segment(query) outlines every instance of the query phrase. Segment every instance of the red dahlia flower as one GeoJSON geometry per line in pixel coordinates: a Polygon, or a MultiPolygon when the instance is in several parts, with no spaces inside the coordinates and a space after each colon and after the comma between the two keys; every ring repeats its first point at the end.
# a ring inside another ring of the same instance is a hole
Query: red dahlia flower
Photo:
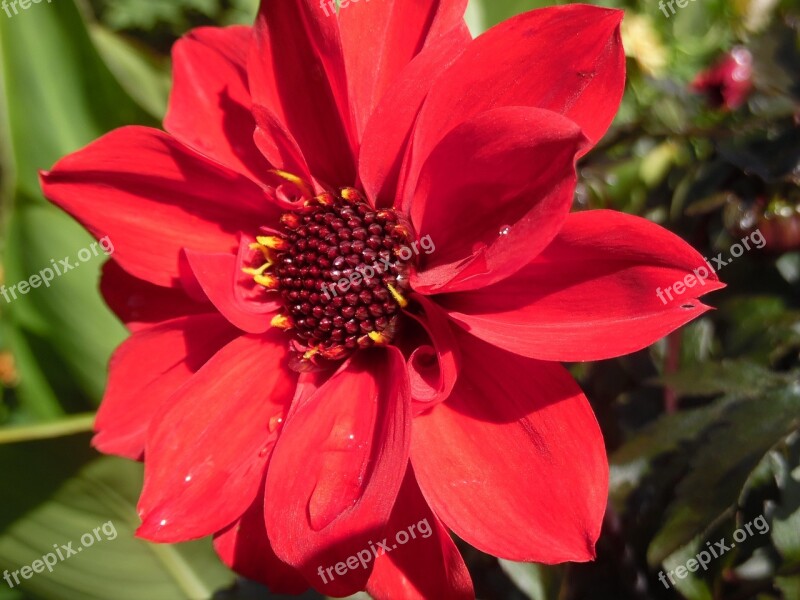
{"type": "Polygon", "coordinates": [[[692,90],[706,95],[713,107],[734,110],[744,105],[753,89],[753,58],[751,53],[746,47],[736,46],[729,52],[724,54],[713,66],[697,74],[690,86],[692,90]]]}
{"type": "Polygon", "coordinates": [[[523,13],[472,41],[462,21],[466,0],[383,0],[349,5],[336,16],[313,0],[266,0],[253,27],[196,29],[174,46],[174,83],[165,130],[123,127],[63,160],[42,177],[45,194],[99,237],[110,235],[117,251],[103,273],[102,293],[133,333],[113,356],[107,393],[97,419],[95,445],[102,451],[145,461],[139,536],[171,543],[214,534],[216,551],[230,567],[279,591],[297,592],[309,586],[337,596],[365,588],[377,598],[474,598],[468,573],[449,532],[487,553],[518,561],[560,562],[592,560],[606,503],[608,469],[600,430],[587,400],[560,362],[604,359],[641,349],[707,310],[694,297],[720,287],[713,276],[666,305],[656,295],[704,262],[680,239],[648,221],[609,211],[569,214],[576,180],[575,161],[603,135],[617,110],[625,80],[618,11],[575,5],[523,13]]]}

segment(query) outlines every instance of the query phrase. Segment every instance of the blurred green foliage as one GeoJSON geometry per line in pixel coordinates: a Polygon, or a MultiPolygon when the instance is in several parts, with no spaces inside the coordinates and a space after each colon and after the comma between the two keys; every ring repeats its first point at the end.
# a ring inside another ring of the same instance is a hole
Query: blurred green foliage
{"type": "MultiPolygon", "coordinates": [[[[796,0],[693,0],[668,18],[656,0],[608,0],[599,4],[627,9],[623,33],[628,58],[628,86],[618,118],[599,148],[583,160],[575,210],[608,207],[645,216],[675,231],[706,256],[714,256],[757,228],[765,235],[766,247],[737,258],[720,276],[729,286],[708,300],[719,309],[641,353],[610,361],[573,367],[601,420],[611,457],[611,498],[596,563],[553,567],[502,562],[462,546],[480,597],[541,600],[628,599],[800,600],[800,100],[800,7],[796,0]],[[744,107],[726,111],[688,88],[693,77],[735,46],[746,47],[753,55],[753,90],[744,107]],[[771,526],[767,535],[754,535],[711,565],[665,589],[657,574],[684,564],[703,548],[763,514],[771,526]]],[[[177,547],[152,545],[133,538],[142,468],[129,462],[97,457],[88,447],[87,431],[103,390],[106,361],[126,332],[104,305],[97,291],[100,258],[55,281],[51,290],[38,289],[12,303],[0,302],[0,471],[4,476],[0,515],[0,570],[18,568],[47,552],[55,541],[73,539],[109,520],[117,524],[118,538],[25,584],[22,591],[0,585],[0,600],[95,598],[208,598],[217,589],[219,598],[265,598],[262,588],[240,580],[235,586],[206,543],[177,547]]],[[[60,0],[10,20],[0,13],[0,214],[2,218],[2,280],[13,283],[89,245],[85,230],[41,198],[36,172],[113,128],[131,123],[158,125],[165,111],[169,88],[169,47],[192,26],[251,22],[258,0],[60,0]]],[[[556,3],[537,0],[473,0],[467,18],[474,35],[522,11],[556,3]]]]}

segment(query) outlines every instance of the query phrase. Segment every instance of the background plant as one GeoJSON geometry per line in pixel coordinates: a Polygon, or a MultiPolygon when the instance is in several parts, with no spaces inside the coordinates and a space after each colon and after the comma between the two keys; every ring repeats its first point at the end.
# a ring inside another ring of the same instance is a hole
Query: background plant
{"type": "MultiPolygon", "coordinates": [[[[611,500],[596,563],[550,567],[501,562],[462,545],[479,597],[541,600],[626,599],[800,600],[800,174],[800,3],[790,0],[696,0],[667,19],[655,1],[611,0],[597,3],[627,9],[624,29],[629,78],[623,107],[607,138],[583,162],[575,209],[611,208],[645,216],[677,232],[708,257],[724,252],[742,236],[759,228],[767,240],[766,248],[739,257],[720,274],[729,287],[707,299],[718,309],[646,350],[621,359],[572,366],[600,418],[611,459],[611,500]],[[744,105],[731,110],[690,89],[691,80],[737,46],[752,54],[751,90],[744,105]],[[665,590],[656,573],[684,563],[709,541],[718,540],[761,514],[770,522],[769,535],[754,536],[702,571],[665,590]]],[[[107,358],[126,333],[101,300],[97,287],[99,264],[90,264],[8,305],[0,301],[0,475],[0,570],[30,563],[53,546],[112,519],[120,535],[101,550],[84,553],[12,590],[0,585],[0,599],[274,598],[252,583],[236,580],[217,560],[206,541],[178,546],[151,545],[133,538],[142,468],[135,463],[96,455],[88,446],[92,417],[102,395],[107,358]]],[[[135,123],[157,126],[165,111],[169,88],[169,47],[178,36],[194,26],[252,22],[258,0],[63,0],[39,5],[10,20],[0,13],[0,216],[2,227],[2,280],[18,282],[59,257],[72,255],[91,241],[82,228],[41,198],[36,172],[116,126],[135,123]]],[[[474,0],[468,18],[475,35],[498,21],[546,3],[538,0],[474,0]]]]}

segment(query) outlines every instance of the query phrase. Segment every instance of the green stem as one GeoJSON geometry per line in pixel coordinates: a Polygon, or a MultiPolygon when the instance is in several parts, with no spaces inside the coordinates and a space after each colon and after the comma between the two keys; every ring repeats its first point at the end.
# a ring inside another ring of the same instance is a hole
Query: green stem
{"type": "Polygon", "coordinates": [[[62,437],[91,431],[96,414],[92,412],[70,416],[53,422],[46,422],[32,425],[16,426],[4,428],[0,428],[0,444],[6,444],[62,437]]]}

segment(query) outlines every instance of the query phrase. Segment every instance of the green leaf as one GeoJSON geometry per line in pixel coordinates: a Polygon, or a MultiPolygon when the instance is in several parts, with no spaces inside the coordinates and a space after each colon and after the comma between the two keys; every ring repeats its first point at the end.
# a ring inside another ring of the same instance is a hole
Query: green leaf
{"type": "Polygon", "coordinates": [[[788,384],[796,376],[776,373],[759,365],[746,360],[724,360],[718,363],[697,363],[678,372],[661,376],[657,381],[662,384],[669,387],[681,395],[708,396],[726,393],[737,393],[749,396],[754,396],[770,388],[788,384]]]}
{"type": "Polygon", "coordinates": [[[795,576],[793,577],[777,577],[775,580],[775,584],[781,591],[785,600],[797,600],[800,596],[800,576],[795,576]]]}
{"type": "Polygon", "coordinates": [[[188,25],[185,15],[190,12],[197,12],[209,17],[215,15],[219,10],[219,0],[172,0],[168,3],[161,0],[116,0],[110,1],[106,0],[102,3],[107,7],[103,12],[106,21],[115,29],[127,29],[136,28],[144,30],[150,30],[161,24],[170,24],[174,30],[185,29],[188,25]]]}
{"type": "Polygon", "coordinates": [[[689,442],[695,442],[709,426],[718,421],[730,404],[729,400],[723,399],[705,407],[665,415],[640,431],[630,440],[610,456],[610,495],[618,510],[622,511],[628,494],[637,488],[645,477],[653,473],[655,460],[663,455],[685,449],[689,442]]]}
{"type": "Polygon", "coordinates": [[[701,565],[696,559],[698,552],[704,549],[703,539],[698,537],[692,540],[687,545],[680,548],[665,559],[663,563],[664,570],[659,572],[659,580],[660,584],[671,588],[674,579],[674,586],[686,600],[713,600],[713,594],[707,583],[702,578],[703,571],[701,565]],[[685,576],[681,577],[674,571],[680,567],[684,568],[679,572],[685,576]],[[687,565],[693,566],[694,571],[690,570],[687,565]],[[690,565],[689,560],[695,561],[690,565]],[[663,572],[663,581],[660,577],[663,572]]]}
{"type": "Polygon", "coordinates": [[[0,444],[8,444],[36,440],[47,439],[91,431],[95,417],[95,412],[86,414],[71,416],[58,421],[41,424],[0,428],[0,444]]]}
{"type": "Polygon", "coordinates": [[[800,569],[800,444],[795,439],[789,461],[785,460],[782,456],[776,459],[780,461],[777,477],[781,494],[780,501],[773,516],[772,525],[772,536],[773,542],[783,559],[782,570],[800,569]]]}
{"type": "Polygon", "coordinates": [[[99,25],[91,25],[90,34],[100,54],[126,92],[144,109],[155,118],[161,121],[166,113],[171,81],[169,69],[169,62],[147,48],[125,37],[99,25]]]}
{"type": "Polygon", "coordinates": [[[551,566],[532,563],[522,563],[499,559],[499,564],[501,568],[521,591],[531,600],[558,600],[564,574],[562,569],[556,566],[551,566]]]}
{"type": "MultiPolygon", "coordinates": [[[[14,187],[6,192],[4,228],[4,278],[7,286],[18,284],[67,256],[75,260],[76,253],[90,245],[91,237],[67,215],[44,201],[39,188],[38,170],[50,168],[61,156],[76,150],[114,127],[128,123],[156,123],[124,91],[96,52],[75,4],[68,0],[34,7],[13,19],[0,18],[0,65],[5,93],[2,121],[8,124],[1,146],[8,149],[4,170],[13,175],[14,187]]],[[[97,291],[97,278],[102,259],[94,259],[53,282],[52,287],[35,289],[3,306],[8,331],[7,338],[18,364],[20,380],[18,391],[23,415],[14,418],[19,422],[55,417],[67,410],[85,411],[98,402],[103,388],[105,367],[111,350],[122,338],[125,332],[102,302],[97,291]]]]}
{"type": "MultiPolygon", "coordinates": [[[[98,402],[104,389],[106,364],[112,351],[126,336],[125,329],[105,305],[98,293],[99,270],[106,257],[102,251],[83,263],[78,257],[79,253],[91,247],[94,239],[66,214],[54,206],[44,205],[21,205],[15,211],[9,224],[8,247],[6,259],[6,283],[8,287],[25,280],[65,258],[69,258],[75,268],[54,278],[49,287],[39,287],[19,296],[8,305],[8,311],[15,324],[27,332],[49,341],[53,352],[73,376],[85,395],[98,402]]],[[[92,405],[77,408],[85,410],[92,405]]]]}
{"type": "Polygon", "coordinates": [[[66,600],[138,600],[150,598],[206,600],[211,597],[215,590],[230,583],[234,576],[217,560],[208,540],[173,546],[148,543],[133,537],[139,521],[136,511],[136,503],[141,485],[142,467],[137,463],[109,457],[96,459],[75,471],[88,454],[88,441],[85,435],[51,441],[0,447],[0,465],[5,476],[15,482],[15,502],[4,511],[10,523],[0,529],[0,568],[15,571],[70,542],[82,551],[55,562],[52,572],[45,571],[21,582],[20,588],[33,597],[66,600]],[[21,470],[38,473],[37,477],[26,477],[21,470]]]}
{"type": "Polygon", "coordinates": [[[45,6],[36,6],[12,19],[0,18],[0,55],[3,65],[4,84],[10,128],[9,132],[22,200],[28,201],[40,196],[37,170],[50,168],[59,157],[77,149],[115,127],[128,123],[155,123],[127,95],[97,54],[75,4],[69,0],[61,0],[45,6]]]}
{"type": "Polygon", "coordinates": [[[710,431],[706,442],[691,463],[689,473],[679,484],[662,528],[652,541],[648,550],[648,560],[651,565],[658,565],[670,554],[717,523],[735,507],[749,476],[772,447],[779,443],[800,426],[800,386],[794,385],[783,390],[769,393],[755,400],[741,400],[732,405],[718,426],[710,431]]]}

